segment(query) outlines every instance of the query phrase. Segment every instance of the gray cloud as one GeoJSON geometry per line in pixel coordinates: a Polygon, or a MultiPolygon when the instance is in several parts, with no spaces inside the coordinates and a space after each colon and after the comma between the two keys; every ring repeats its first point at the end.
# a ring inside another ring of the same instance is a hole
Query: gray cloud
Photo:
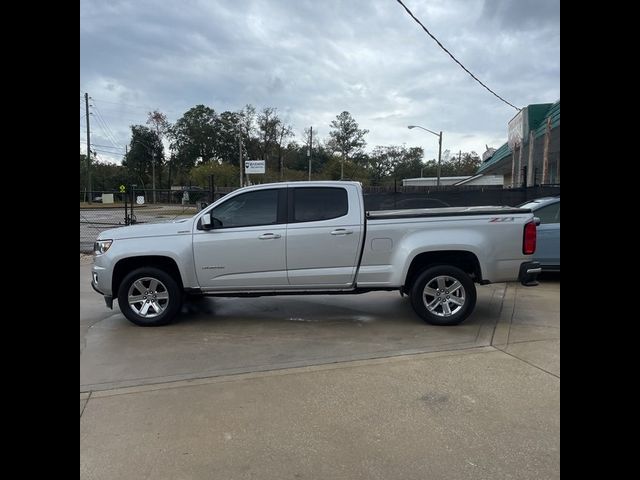
{"type": "MultiPolygon", "coordinates": [[[[311,124],[320,137],[328,136],[330,121],[343,110],[350,111],[363,128],[369,129],[368,146],[391,143],[425,147],[427,159],[436,156],[437,140],[425,132],[406,130],[408,124],[419,124],[433,130],[443,130],[443,148],[483,151],[485,143],[497,147],[506,140],[506,125],[515,111],[492,96],[465,73],[423,32],[395,1],[339,1],[249,0],[240,2],[187,0],[179,2],[81,0],[81,90],[89,92],[113,135],[106,135],[97,121],[92,124],[96,144],[122,146],[127,142],[129,123],[144,123],[148,109],[159,108],[173,121],[194,104],[204,103],[218,110],[238,110],[249,102],[259,108],[274,106],[293,126],[298,137],[311,124]]],[[[472,71],[490,87],[516,105],[556,101],[559,97],[559,1],[527,2],[516,0],[448,0],[424,2],[405,0],[408,7],[472,71]]]]}
{"type": "Polygon", "coordinates": [[[532,29],[534,30],[548,28],[554,29],[559,25],[560,9],[558,0],[484,0],[482,15],[482,20],[494,23],[501,28],[506,28],[511,30],[526,29],[532,29]]]}

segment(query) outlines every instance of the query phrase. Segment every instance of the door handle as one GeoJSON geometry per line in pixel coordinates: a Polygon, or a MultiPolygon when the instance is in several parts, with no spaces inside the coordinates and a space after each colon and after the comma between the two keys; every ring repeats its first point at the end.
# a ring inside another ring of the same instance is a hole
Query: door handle
{"type": "Polygon", "coordinates": [[[340,228],[330,232],[331,235],[348,235],[353,233],[353,231],[344,229],[345,228],[340,228]]]}
{"type": "Polygon", "coordinates": [[[277,239],[281,238],[281,235],[279,234],[270,233],[266,233],[264,234],[259,236],[258,239],[263,240],[273,239],[277,239]]]}

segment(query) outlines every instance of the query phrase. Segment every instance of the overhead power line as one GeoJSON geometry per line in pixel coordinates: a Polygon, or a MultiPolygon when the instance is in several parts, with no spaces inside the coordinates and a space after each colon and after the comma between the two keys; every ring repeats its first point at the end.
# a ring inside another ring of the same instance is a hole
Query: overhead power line
{"type": "Polygon", "coordinates": [[[106,154],[114,156],[122,156],[125,154],[123,153],[116,152],[104,150],[97,148],[92,148],[92,151],[95,152],[99,152],[103,154],[106,154]]]}
{"type": "Polygon", "coordinates": [[[406,6],[401,0],[396,0],[406,11],[422,28],[438,45],[442,49],[464,70],[475,80],[486,89],[495,96],[503,102],[512,107],[518,111],[522,110],[500,96],[492,90],[486,85],[481,81],[471,72],[446,49],[442,44],[421,22],[406,6]]]}
{"type": "MultiPolygon", "coordinates": [[[[97,100],[102,103],[106,103],[120,106],[124,106],[131,107],[138,110],[143,110],[147,113],[160,109],[157,106],[155,107],[147,105],[148,106],[142,105],[138,105],[120,102],[116,102],[99,99],[92,97],[92,99],[97,100]]],[[[178,111],[172,110],[162,109],[163,112],[166,113],[180,114],[178,111]]]]}
{"type": "Polygon", "coordinates": [[[113,132],[101,114],[95,103],[93,107],[96,113],[96,117],[102,129],[105,134],[105,138],[113,144],[113,146],[119,147],[118,143],[113,132]]]}
{"type": "MultiPolygon", "coordinates": [[[[99,147],[105,149],[113,149],[119,151],[115,153],[122,153],[126,150],[124,147],[113,147],[113,146],[97,144],[92,142],[92,147],[99,147]]],[[[85,140],[81,139],[79,143],[84,144],[86,143],[86,138],[85,140]]]]}

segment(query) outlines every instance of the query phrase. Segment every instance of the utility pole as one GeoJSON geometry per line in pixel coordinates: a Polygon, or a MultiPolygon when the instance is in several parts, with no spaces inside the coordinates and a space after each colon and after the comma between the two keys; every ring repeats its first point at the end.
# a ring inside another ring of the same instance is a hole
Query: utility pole
{"type": "Polygon", "coordinates": [[[312,146],[313,132],[313,128],[311,125],[310,130],[310,136],[309,147],[307,151],[308,161],[308,170],[309,168],[308,176],[308,180],[311,181],[311,154],[312,146]]]}
{"type": "Polygon", "coordinates": [[[461,161],[461,149],[459,152],[459,160],[458,162],[460,165],[461,161]]]}
{"type": "Polygon", "coordinates": [[[91,204],[92,202],[92,187],[90,166],[90,152],[91,154],[90,145],[90,130],[89,107],[89,100],[88,93],[85,93],[86,120],[87,140],[87,187],[89,195],[88,199],[88,203],[91,204]]]}
{"type": "Polygon", "coordinates": [[[437,176],[437,186],[440,186],[441,168],[441,157],[442,137],[442,131],[440,131],[439,134],[439,150],[438,155],[437,176]]]}
{"type": "Polygon", "coordinates": [[[155,172],[155,153],[152,147],[151,151],[152,161],[152,180],[153,200],[154,205],[156,203],[156,199],[155,172]]]}
{"type": "Polygon", "coordinates": [[[242,154],[241,133],[239,127],[238,129],[238,133],[239,153],[239,160],[240,180],[240,188],[244,187],[243,186],[243,167],[242,163],[243,163],[242,158],[242,154]]]}

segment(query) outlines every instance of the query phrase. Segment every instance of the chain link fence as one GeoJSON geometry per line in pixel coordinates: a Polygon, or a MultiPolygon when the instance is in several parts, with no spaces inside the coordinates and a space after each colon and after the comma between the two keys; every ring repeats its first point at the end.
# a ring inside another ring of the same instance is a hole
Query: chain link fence
{"type": "MultiPolygon", "coordinates": [[[[93,251],[93,245],[100,232],[109,229],[135,224],[170,222],[182,218],[188,218],[212,201],[214,197],[209,191],[198,189],[168,190],[146,190],[130,188],[128,192],[112,191],[92,192],[92,202],[88,201],[89,196],[84,192],[80,192],[80,252],[88,253],[93,251]]],[[[215,199],[219,198],[222,193],[216,193],[215,199]]]]}

